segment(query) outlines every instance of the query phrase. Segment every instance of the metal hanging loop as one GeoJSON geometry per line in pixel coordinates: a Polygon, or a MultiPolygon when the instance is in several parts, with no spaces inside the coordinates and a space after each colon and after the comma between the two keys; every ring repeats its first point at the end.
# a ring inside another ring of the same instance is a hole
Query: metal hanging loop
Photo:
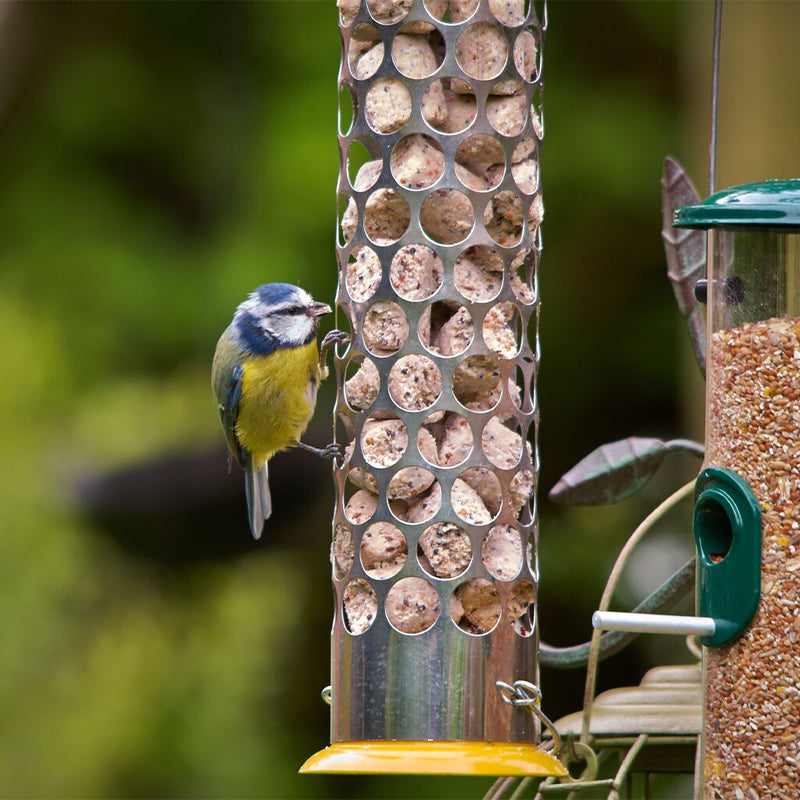
{"type": "Polygon", "coordinates": [[[551,734],[553,742],[552,753],[556,756],[561,750],[562,745],[560,735],[552,722],[541,708],[542,692],[536,685],[528,681],[522,680],[516,680],[513,685],[500,681],[496,681],[496,686],[504,702],[515,707],[522,707],[527,709],[533,718],[537,718],[551,734]]]}
{"type": "Polygon", "coordinates": [[[560,758],[561,762],[567,767],[573,764],[585,763],[585,767],[580,775],[576,777],[570,776],[561,778],[562,783],[580,783],[592,781],[596,779],[599,767],[597,754],[590,746],[583,742],[576,741],[574,733],[569,733],[560,758]]]}

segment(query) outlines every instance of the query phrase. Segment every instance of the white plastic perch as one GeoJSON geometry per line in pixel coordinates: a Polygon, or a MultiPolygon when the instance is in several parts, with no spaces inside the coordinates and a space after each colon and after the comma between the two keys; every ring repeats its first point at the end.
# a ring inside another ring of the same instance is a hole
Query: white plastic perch
{"type": "Polygon", "coordinates": [[[592,624],[595,629],[644,633],[671,634],[689,636],[713,636],[716,628],[715,620],[710,617],[705,617],[602,611],[595,611],[592,617],[592,624]]]}

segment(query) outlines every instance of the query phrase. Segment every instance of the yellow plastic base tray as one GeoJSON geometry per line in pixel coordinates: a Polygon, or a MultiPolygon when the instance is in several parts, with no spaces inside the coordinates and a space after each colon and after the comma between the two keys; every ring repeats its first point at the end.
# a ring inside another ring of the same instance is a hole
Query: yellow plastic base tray
{"type": "Polygon", "coordinates": [[[300,768],[299,773],[351,773],[467,775],[488,776],[567,776],[567,770],[556,758],[530,744],[450,741],[437,742],[425,741],[360,741],[356,742],[337,742],[310,757],[300,768]]]}

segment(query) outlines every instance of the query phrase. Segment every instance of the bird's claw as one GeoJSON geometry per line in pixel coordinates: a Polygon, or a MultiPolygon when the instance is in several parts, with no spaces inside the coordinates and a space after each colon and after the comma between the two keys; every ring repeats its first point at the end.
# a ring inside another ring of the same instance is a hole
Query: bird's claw
{"type": "Polygon", "coordinates": [[[322,354],[333,347],[340,344],[344,345],[349,343],[351,339],[350,333],[334,329],[327,333],[322,340],[320,347],[322,354]]]}
{"type": "Polygon", "coordinates": [[[348,332],[335,329],[328,332],[323,339],[323,344],[328,344],[328,346],[332,346],[334,344],[344,344],[349,343],[351,337],[348,332]]]}
{"type": "Polygon", "coordinates": [[[335,461],[339,460],[343,455],[343,448],[338,442],[333,442],[321,449],[320,454],[321,457],[335,461]]]}
{"type": "Polygon", "coordinates": [[[331,443],[321,448],[317,448],[299,441],[297,441],[293,444],[301,449],[314,454],[322,458],[332,460],[337,460],[343,456],[343,448],[336,442],[331,443]]]}

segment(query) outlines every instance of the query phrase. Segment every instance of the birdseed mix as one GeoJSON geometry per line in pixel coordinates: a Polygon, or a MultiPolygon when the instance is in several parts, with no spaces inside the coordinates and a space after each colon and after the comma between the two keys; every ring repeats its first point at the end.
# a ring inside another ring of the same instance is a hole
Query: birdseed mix
{"type": "Polygon", "coordinates": [[[706,649],[706,685],[703,776],[706,800],[794,800],[800,783],[800,533],[800,319],[774,318],[716,332],[710,344],[708,373],[710,402],[707,425],[707,464],[734,470],[750,484],[762,511],[762,594],[757,614],[744,635],[730,645],[706,649]]]}

